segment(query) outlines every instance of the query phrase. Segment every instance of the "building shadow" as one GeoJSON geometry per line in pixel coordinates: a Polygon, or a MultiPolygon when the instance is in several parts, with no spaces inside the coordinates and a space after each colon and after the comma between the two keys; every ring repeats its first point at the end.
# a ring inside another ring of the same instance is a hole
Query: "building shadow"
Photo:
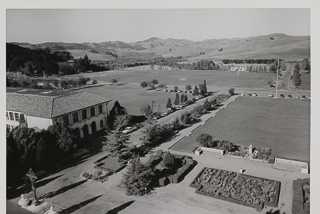
{"type": "Polygon", "coordinates": [[[60,189],[59,190],[47,193],[39,197],[39,199],[42,199],[51,198],[63,193],[76,187],[79,186],[84,183],[88,181],[87,180],[83,180],[81,181],[80,181],[76,183],[74,183],[68,186],[63,187],[60,189]]]}
{"type": "Polygon", "coordinates": [[[134,200],[132,201],[130,201],[123,204],[119,206],[114,208],[114,209],[108,211],[106,214],[116,214],[121,211],[125,209],[135,202],[134,200]]]}
{"type": "Polygon", "coordinates": [[[35,183],[36,188],[38,188],[45,185],[58,178],[64,175],[60,175],[50,178],[41,180],[35,183]]]}
{"type": "MultiPolygon", "coordinates": [[[[6,198],[8,199],[12,199],[18,197],[22,194],[26,194],[30,192],[31,191],[31,187],[30,182],[26,182],[25,184],[18,188],[11,188],[7,189],[7,193],[6,198]]],[[[36,188],[38,188],[45,185],[58,178],[64,175],[59,175],[54,177],[46,179],[45,179],[35,183],[36,188]]]]}
{"type": "Polygon", "coordinates": [[[80,209],[88,204],[93,202],[102,196],[103,195],[98,195],[100,196],[97,196],[82,202],[78,204],[74,205],[59,212],[59,214],[69,214],[75,212],[75,211],[80,209]]]}

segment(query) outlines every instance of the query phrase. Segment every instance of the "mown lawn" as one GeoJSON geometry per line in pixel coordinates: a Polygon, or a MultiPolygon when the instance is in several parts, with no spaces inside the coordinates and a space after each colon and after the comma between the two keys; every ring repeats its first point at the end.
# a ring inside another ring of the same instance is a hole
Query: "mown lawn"
{"type": "Polygon", "coordinates": [[[214,139],[229,140],[234,143],[248,146],[251,142],[253,146],[268,148],[273,149],[272,156],[306,161],[310,161],[310,101],[306,100],[276,99],[266,98],[240,97],[235,102],[230,104],[227,108],[222,110],[213,118],[209,119],[207,123],[195,130],[191,136],[185,138],[171,149],[186,152],[191,152],[198,144],[196,140],[197,136],[204,132],[212,135],[214,139]]]}
{"type": "MultiPolygon", "coordinates": [[[[175,93],[168,93],[161,91],[150,90],[144,89],[137,85],[131,84],[121,86],[114,86],[106,85],[98,87],[87,88],[78,90],[79,91],[84,91],[106,97],[113,100],[108,104],[108,110],[110,111],[113,106],[114,101],[118,100],[120,104],[126,108],[129,114],[134,115],[139,115],[143,114],[140,111],[142,105],[147,104],[152,105],[152,101],[154,101],[154,111],[158,111],[163,112],[166,110],[166,106],[168,98],[171,98],[173,104],[175,97],[175,93]]],[[[191,99],[193,95],[187,94],[188,98],[191,99]]]]}
{"type": "Polygon", "coordinates": [[[166,70],[160,71],[158,75],[156,71],[146,70],[137,71],[131,70],[122,71],[114,71],[100,72],[81,74],[83,76],[87,76],[94,79],[110,82],[112,79],[116,79],[120,82],[136,83],[140,83],[143,81],[150,81],[153,79],[157,79],[161,83],[169,85],[187,85],[185,84],[197,85],[201,83],[206,79],[208,85],[220,86],[229,87],[246,87],[251,88],[255,87],[262,88],[268,86],[268,81],[271,80],[274,74],[266,73],[261,73],[241,72],[238,76],[236,72],[214,71],[186,70],[173,70],[175,71],[166,70]],[[101,73],[104,77],[100,78],[101,73]],[[106,79],[104,75],[105,75],[106,73],[106,79]]]}

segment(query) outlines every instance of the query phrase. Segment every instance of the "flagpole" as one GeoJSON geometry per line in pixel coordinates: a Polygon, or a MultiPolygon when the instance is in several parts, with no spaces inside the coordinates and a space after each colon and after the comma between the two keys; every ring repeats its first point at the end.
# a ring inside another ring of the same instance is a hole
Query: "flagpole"
{"type": "Polygon", "coordinates": [[[278,60],[277,71],[276,84],[276,97],[275,97],[277,100],[277,95],[278,81],[278,74],[279,62],[279,58],[278,56],[278,60]]]}

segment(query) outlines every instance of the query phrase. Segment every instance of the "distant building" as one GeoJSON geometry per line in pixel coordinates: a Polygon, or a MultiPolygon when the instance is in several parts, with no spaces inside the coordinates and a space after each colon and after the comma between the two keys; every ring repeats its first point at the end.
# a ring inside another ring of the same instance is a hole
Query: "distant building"
{"type": "Polygon", "coordinates": [[[80,137],[83,137],[102,129],[106,128],[106,118],[108,114],[108,110],[107,105],[110,100],[104,97],[84,92],[77,93],[65,92],[54,92],[50,91],[44,92],[33,90],[20,90],[22,91],[7,93],[6,96],[6,127],[10,130],[21,123],[25,123],[29,128],[46,129],[51,125],[64,123],[75,130],[76,134],[80,137]]]}
{"type": "Polygon", "coordinates": [[[232,66],[234,67],[230,67],[229,70],[232,71],[246,71],[246,68],[245,67],[237,66],[232,66]]]}

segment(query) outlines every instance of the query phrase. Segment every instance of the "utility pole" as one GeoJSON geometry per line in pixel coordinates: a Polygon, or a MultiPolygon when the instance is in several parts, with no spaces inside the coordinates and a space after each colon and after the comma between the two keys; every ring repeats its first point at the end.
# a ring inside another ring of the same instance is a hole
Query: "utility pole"
{"type": "Polygon", "coordinates": [[[278,70],[279,66],[279,56],[278,58],[277,71],[276,84],[276,97],[275,97],[277,100],[277,96],[278,82],[278,72],[279,68],[278,70]]]}

